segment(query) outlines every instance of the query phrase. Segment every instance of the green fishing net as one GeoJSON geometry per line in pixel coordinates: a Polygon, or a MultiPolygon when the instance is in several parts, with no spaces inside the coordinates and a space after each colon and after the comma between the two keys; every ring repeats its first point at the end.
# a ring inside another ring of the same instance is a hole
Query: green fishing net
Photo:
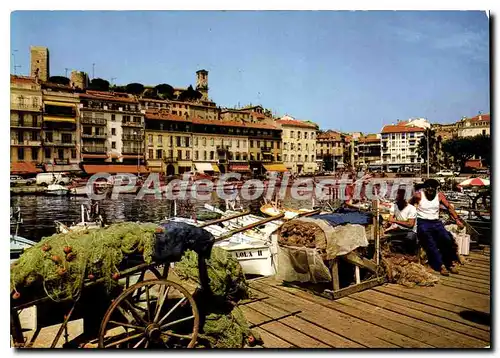
{"type": "Polygon", "coordinates": [[[23,289],[37,283],[41,285],[48,297],[55,301],[61,301],[71,299],[75,300],[79,298],[85,278],[99,279],[103,278],[105,286],[109,289],[117,283],[112,276],[119,271],[118,267],[126,254],[141,253],[145,262],[151,263],[154,249],[154,234],[157,224],[147,223],[126,223],[114,224],[104,228],[94,229],[81,232],[71,232],[63,234],[57,234],[44,238],[34,246],[26,250],[11,268],[11,289],[22,293],[23,289]]]}

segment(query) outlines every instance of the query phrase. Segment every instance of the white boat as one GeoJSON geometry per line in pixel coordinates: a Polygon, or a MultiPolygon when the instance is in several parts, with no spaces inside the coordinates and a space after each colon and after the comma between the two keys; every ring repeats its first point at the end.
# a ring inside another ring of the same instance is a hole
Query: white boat
{"type": "MultiPolygon", "coordinates": [[[[238,260],[245,274],[252,275],[270,276],[276,274],[277,236],[276,230],[283,224],[283,220],[277,220],[268,222],[257,227],[236,234],[226,239],[216,242],[214,246],[219,247],[229,252],[232,256],[238,260]]],[[[219,223],[214,225],[204,226],[204,229],[211,233],[216,239],[225,235],[231,231],[263,220],[265,218],[250,214],[242,216],[219,223]]],[[[219,213],[224,217],[229,217],[242,212],[228,210],[224,211],[218,209],[205,203],[204,207],[208,210],[219,213]]],[[[183,222],[193,225],[203,225],[204,222],[195,220],[190,218],[183,218],[175,217],[166,220],[178,222],[183,222]]]]}
{"type": "Polygon", "coordinates": [[[19,209],[14,214],[11,207],[11,217],[10,215],[11,220],[16,219],[16,227],[15,234],[10,234],[10,259],[11,263],[12,263],[18,260],[20,255],[24,252],[24,250],[36,245],[36,242],[30,240],[25,238],[18,235],[19,226],[23,221],[21,217],[21,213],[19,209]],[[15,216],[17,213],[17,217],[15,216]]]}
{"type": "Polygon", "coordinates": [[[59,196],[66,195],[69,193],[69,189],[67,187],[57,184],[51,184],[50,186],[49,184],[45,192],[50,195],[57,195],[59,196]]]}
{"type": "Polygon", "coordinates": [[[104,221],[102,217],[98,212],[98,208],[95,215],[91,215],[90,210],[82,204],[81,207],[81,221],[75,224],[70,225],[66,225],[59,221],[54,221],[56,228],[56,233],[67,233],[73,231],[85,231],[100,228],[104,226],[104,221]]]}

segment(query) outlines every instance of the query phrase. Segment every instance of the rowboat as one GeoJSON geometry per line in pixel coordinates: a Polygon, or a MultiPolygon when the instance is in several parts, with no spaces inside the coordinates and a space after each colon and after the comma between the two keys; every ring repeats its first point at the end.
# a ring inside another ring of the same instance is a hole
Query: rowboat
{"type": "Polygon", "coordinates": [[[51,184],[50,186],[49,184],[45,192],[45,193],[51,195],[55,195],[59,196],[66,195],[69,193],[69,189],[67,187],[57,184],[51,184]]]}
{"type": "Polygon", "coordinates": [[[70,225],[66,225],[59,221],[54,221],[56,228],[56,233],[65,233],[72,232],[85,231],[100,228],[104,226],[104,221],[101,214],[91,215],[90,211],[85,205],[81,205],[81,221],[75,224],[70,225]]]}
{"type": "Polygon", "coordinates": [[[11,213],[10,218],[15,221],[16,226],[15,233],[10,235],[10,259],[12,263],[18,260],[20,255],[27,249],[35,245],[37,243],[25,238],[18,235],[19,226],[23,221],[21,217],[21,211],[18,209],[16,213],[13,212],[11,207],[11,213]],[[17,217],[15,216],[17,213],[17,217]]]}
{"type": "Polygon", "coordinates": [[[267,203],[269,204],[265,204],[260,207],[260,211],[265,215],[273,217],[282,214],[286,215],[284,217],[285,220],[289,220],[294,218],[302,214],[307,213],[313,211],[309,209],[303,209],[283,208],[279,208],[273,205],[274,204],[267,203]]]}

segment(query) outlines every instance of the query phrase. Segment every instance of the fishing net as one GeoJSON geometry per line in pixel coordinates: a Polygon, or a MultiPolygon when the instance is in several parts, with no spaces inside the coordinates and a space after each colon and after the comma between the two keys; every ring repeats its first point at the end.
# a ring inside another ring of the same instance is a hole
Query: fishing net
{"type": "Polygon", "coordinates": [[[252,337],[256,343],[262,342],[261,337],[255,332],[251,330],[248,323],[242,311],[238,307],[234,307],[228,314],[218,313],[212,313],[207,316],[203,328],[203,332],[199,335],[200,341],[199,348],[243,348],[249,337],[252,337]]]}
{"type": "Polygon", "coordinates": [[[149,223],[120,223],[111,225],[109,227],[77,232],[71,232],[63,234],[56,234],[42,239],[39,243],[28,249],[23,253],[15,265],[11,267],[11,290],[18,292],[35,284],[40,284],[48,297],[55,301],[60,301],[79,298],[85,278],[96,280],[102,278],[105,285],[109,291],[118,282],[115,274],[119,272],[119,267],[126,255],[137,253],[142,254],[143,260],[147,263],[151,263],[154,249],[154,235],[157,225],[149,223]]]}
{"type": "Polygon", "coordinates": [[[439,282],[439,278],[428,271],[426,267],[418,263],[418,256],[406,255],[398,253],[394,253],[384,250],[382,254],[382,264],[386,272],[388,282],[400,284],[406,287],[425,286],[433,286],[439,282]]]}
{"type": "MultiPolygon", "coordinates": [[[[237,260],[233,258],[229,252],[215,246],[212,250],[210,259],[207,262],[211,290],[214,295],[229,300],[236,301],[240,299],[244,299],[249,297],[249,288],[242,270],[241,266],[237,260]]],[[[200,283],[198,265],[198,255],[193,251],[188,249],[185,253],[181,261],[177,262],[174,269],[177,275],[183,280],[191,280],[200,283]]]]}
{"type": "MultiPolygon", "coordinates": [[[[261,342],[260,338],[256,333],[251,331],[248,323],[242,312],[237,306],[237,302],[250,297],[250,291],[240,264],[229,252],[217,247],[213,247],[210,258],[207,262],[207,269],[213,297],[200,303],[207,315],[200,334],[198,348],[242,348],[248,338],[252,337],[255,342],[261,342]]],[[[184,255],[182,259],[175,264],[174,271],[181,280],[192,281],[199,283],[198,256],[194,251],[188,250],[184,255]]]]}

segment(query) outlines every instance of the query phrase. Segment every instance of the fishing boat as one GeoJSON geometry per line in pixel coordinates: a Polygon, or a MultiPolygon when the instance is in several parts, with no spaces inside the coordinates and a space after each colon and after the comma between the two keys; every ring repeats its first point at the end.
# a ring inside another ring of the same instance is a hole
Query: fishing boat
{"type": "Polygon", "coordinates": [[[81,207],[81,221],[68,226],[59,221],[54,221],[56,228],[56,233],[63,233],[83,231],[95,229],[105,226],[103,217],[99,212],[98,207],[93,214],[91,210],[82,204],[81,207]]]}
{"type": "Polygon", "coordinates": [[[25,250],[35,245],[37,243],[25,238],[18,235],[19,225],[23,223],[21,216],[21,211],[18,209],[16,213],[14,213],[11,207],[11,221],[14,220],[16,225],[15,233],[10,235],[10,259],[11,263],[16,262],[24,251],[25,250]]]}
{"type": "Polygon", "coordinates": [[[266,204],[265,204],[260,207],[260,211],[265,215],[273,217],[279,215],[283,213],[285,215],[284,219],[289,220],[294,218],[302,214],[312,211],[313,210],[307,209],[299,209],[287,208],[279,207],[273,204],[269,203],[268,203],[266,204]]]}
{"type": "Polygon", "coordinates": [[[49,184],[45,192],[46,194],[51,195],[61,196],[66,195],[69,193],[69,189],[66,187],[62,185],[58,184],[49,184]]]}

